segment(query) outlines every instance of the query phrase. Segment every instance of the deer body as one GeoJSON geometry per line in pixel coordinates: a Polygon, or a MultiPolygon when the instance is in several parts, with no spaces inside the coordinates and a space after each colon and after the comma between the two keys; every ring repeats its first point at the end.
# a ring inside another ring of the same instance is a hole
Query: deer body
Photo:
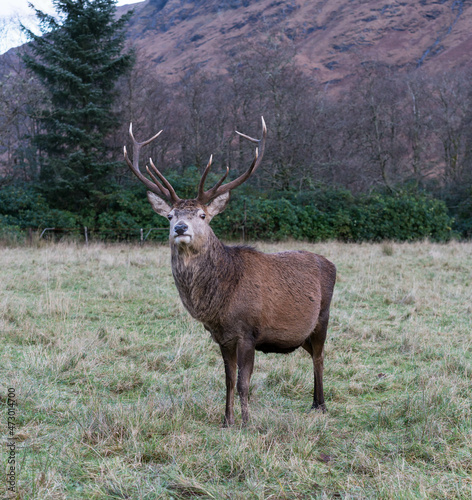
{"type": "MultiPolygon", "coordinates": [[[[309,252],[299,251],[265,254],[249,247],[224,245],[215,235],[209,225],[209,221],[226,207],[231,189],[245,180],[258,167],[261,157],[256,157],[249,171],[230,183],[221,185],[227,174],[209,191],[203,192],[203,184],[211,163],[211,158],[200,183],[199,196],[194,200],[180,200],[170,185],[155,167],[151,165],[164,186],[148,171],[155,184],[152,192],[148,192],[148,198],[154,210],[170,220],[170,237],[172,274],[182,302],[191,315],[203,324],[220,348],[225,366],[227,394],[224,425],[234,424],[234,390],[236,383],[241,402],[243,424],[248,421],[248,398],[250,378],[253,370],[255,351],[289,353],[302,346],[312,357],[314,368],[314,391],[313,408],[325,411],[322,377],[323,373],[323,351],[329,317],[329,311],[336,275],[335,266],[323,257],[309,252]]],[[[134,156],[135,163],[131,164],[125,152],[125,156],[134,173],[139,177],[136,152],[134,156]]],[[[263,142],[266,131],[263,122],[263,142]]],[[[141,144],[135,142],[138,152],[141,144]]]]}
{"type": "Polygon", "coordinates": [[[334,267],[323,257],[307,252],[286,252],[275,254],[265,254],[248,247],[227,247],[214,237],[217,243],[204,251],[193,256],[183,255],[173,245],[172,252],[172,269],[176,286],[184,306],[195,319],[202,322],[217,343],[224,345],[238,340],[238,332],[227,333],[237,327],[244,336],[248,331],[252,336],[255,349],[267,352],[289,352],[301,346],[315,328],[321,308],[326,308],[328,304],[323,304],[322,298],[329,295],[329,286],[334,280],[334,267]]]}

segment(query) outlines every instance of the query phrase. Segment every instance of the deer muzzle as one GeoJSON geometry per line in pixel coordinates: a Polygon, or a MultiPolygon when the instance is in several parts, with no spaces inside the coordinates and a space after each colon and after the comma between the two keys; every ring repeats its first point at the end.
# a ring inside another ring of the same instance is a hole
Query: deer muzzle
{"type": "Polygon", "coordinates": [[[174,231],[177,236],[184,236],[188,229],[188,225],[182,222],[180,222],[174,226],[174,231]]]}
{"type": "Polygon", "coordinates": [[[178,221],[172,229],[171,232],[171,238],[175,244],[179,245],[187,245],[191,242],[193,237],[193,233],[192,229],[189,225],[182,221],[178,221]]]}

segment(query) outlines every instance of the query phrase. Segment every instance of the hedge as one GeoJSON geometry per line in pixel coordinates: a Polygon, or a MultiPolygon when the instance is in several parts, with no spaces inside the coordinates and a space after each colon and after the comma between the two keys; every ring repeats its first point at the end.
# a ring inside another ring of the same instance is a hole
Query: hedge
{"type": "Polygon", "coordinates": [[[297,203],[297,197],[272,199],[241,197],[231,203],[228,209],[214,220],[213,227],[219,236],[227,238],[237,238],[241,236],[243,228],[249,239],[258,239],[281,240],[289,238],[313,241],[336,239],[343,241],[379,241],[383,240],[412,241],[428,238],[434,241],[448,241],[454,234],[452,228],[453,219],[448,215],[446,205],[441,201],[422,194],[399,193],[394,195],[377,193],[369,196],[354,197],[350,195],[337,196],[337,201],[323,204],[314,192],[311,201],[307,194],[297,203]]]}
{"type": "MultiPolygon", "coordinates": [[[[218,236],[230,240],[241,239],[243,233],[248,240],[269,240],[280,241],[288,238],[313,242],[334,239],[353,242],[390,240],[411,241],[428,238],[434,241],[447,241],[454,236],[453,222],[444,203],[423,193],[400,192],[395,194],[381,193],[354,196],[349,191],[326,188],[304,193],[274,193],[269,197],[261,197],[253,192],[234,196],[225,212],[216,217],[212,222],[212,226],[218,236]]],[[[36,229],[51,227],[81,230],[84,225],[96,231],[100,238],[117,240],[138,237],[140,228],[167,227],[167,222],[153,212],[141,186],[118,188],[110,194],[104,195],[100,206],[83,213],[50,209],[41,194],[37,193],[32,185],[4,187],[0,192],[0,236],[13,230],[36,229]]],[[[167,232],[153,233],[156,239],[167,240],[167,232]]],[[[468,231],[472,226],[469,222],[461,222],[468,231]]],[[[186,195],[191,197],[190,186],[185,186],[186,195]]]]}

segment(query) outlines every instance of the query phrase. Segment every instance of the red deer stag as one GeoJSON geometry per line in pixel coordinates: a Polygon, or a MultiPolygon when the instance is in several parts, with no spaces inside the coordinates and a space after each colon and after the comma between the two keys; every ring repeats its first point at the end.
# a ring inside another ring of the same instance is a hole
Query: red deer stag
{"type": "Polygon", "coordinates": [[[301,346],[312,356],[314,368],[314,396],[312,408],[325,411],[323,388],[323,352],[336,273],[335,266],[324,257],[305,251],[293,251],[271,254],[266,254],[245,246],[225,246],[215,235],[209,224],[212,218],[223,211],[227,205],[232,190],[246,181],[260,165],[264,152],[267,130],[262,118],[262,138],[258,140],[237,132],[240,136],[259,145],[252,163],[248,170],[236,179],[223,185],[230,168],[215,185],[205,191],[204,186],[212,161],[211,156],[199,183],[197,197],[193,199],[180,199],[171,185],[150,159],[150,168],[146,166],[150,179],[143,175],[139,167],[139,154],[141,147],[153,141],[160,133],[148,140],[140,143],[134,139],[131,124],[129,132],[133,143],[133,162],[129,159],[125,146],[124,153],[126,161],[132,171],[148,189],[147,196],[154,210],[170,221],[170,239],[172,272],[181,300],[190,314],[204,325],[220,348],[224,363],[226,378],[226,406],[224,426],[234,425],[234,390],[236,382],[241,404],[243,425],[248,422],[248,393],[256,349],[263,352],[289,353],[301,346]]]}

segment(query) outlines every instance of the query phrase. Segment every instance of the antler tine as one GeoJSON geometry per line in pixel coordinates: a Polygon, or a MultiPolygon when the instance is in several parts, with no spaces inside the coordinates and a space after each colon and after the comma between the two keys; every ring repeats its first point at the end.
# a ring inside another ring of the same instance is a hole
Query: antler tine
{"type": "Polygon", "coordinates": [[[236,131],[237,134],[250,141],[259,145],[259,148],[256,148],[254,160],[247,171],[236,179],[226,184],[222,185],[229,172],[229,167],[227,167],[226,173],[215,186],[206,191],[203,191],[203,185],[209,170],[211,163],[211,159],[205,170],[200,182],[197,200],[202,203],[208,203],[213,199],[236,188],[243,183],[253,174],[260,164],[262,160],[265,148],[267,132],[267,128],[263,117],[261,117],[262,125],[262,139],[255,139],[249,136],[236,131]]]}
{"type": "Polygon", "coordinates": [[[204,184],[206,180],[208,173],[209,173],[213,158],[213,154],[212,156],[211,154],[207,165],[203,173],[198,186],[198,197],[196,198],[200,199],[200,197],[204,195],[204,184]]]}
{"type": "Polygon", "coordinates": [[[254,143],[258,144],[260,141],[261,140],[257,139],[251,137],[236,130],[235,129],[236,134],[237,134],[242,137],[254,143]]]}
{"type": "Polygon", "coordinates": [[[146,187],[148,189],[154,193],[165,198],[170,202],[174,203],[180,200],[175,191],[165,177],[160,173],[151,160],[152,167],[164,184],[163,186],[151,173],[147,167],[146,168],[152,179],[152,181],[145,177],[141,172],[139,166],[139,156],[141,147],[150,143],[158,137],[162,132],[162,130],[146,141],[138,142],[133,135],[132,126],[130,122],[129,133],[133,143],[133,163],[129,158],[126,147],[124,145],[124,156],[127,163],[131,170],[136,176],[146,187]]]}
{"type": "Polygon", "coordinates": [[[224,174],[213,188],[210,189],[214,190],[217,190],[222,184],[227,177],[229,173],[229,166],[226,167],[226,171],[224,174]]]}
{"type": "Polygon", "coordinates": [[[137,144],[139,147],[147,145],[157,138],[163,131],[164,130],[161,130],[156,134],[154,136],[147,140],[142,142],[138,142],[134,137],[132,130],[132,123],[130,123],[129,132],[130,135],[133,141],[133,143],[137,144]]]}
{"type": "MultiPolygon", "coordinates": [[[[175,202],[179,201],[180,199],[177,195],[174,189],[167,179],[162,175],[153,162],[152,158],[149,158],[150,164],[155,173],[156,173],[161,180],[167,190],[169,191],[172,201],[175,202]]],[[[160,184],[154,176],[153,176],[148,167],[146,167],[147,170],[149,174],[154,181],[159,186],[161,185],[160,184]]]]}
{"type": "Polygon", "coordinates": [[[229,167],[226,168],[226,172],[220,179],[215,186],[214,186],[209,190],[205,193],[204,190],[204,185],[212,163],[213,155],[211,155],[209,161],[201,178],[199,183],[197,200],[203,200],[210,195],[211,198],[211,193],[221,186],[221,185],[229,174],[229,167]]]}
{"type": "MultiPolygon", "coordinates": [[[[257,139],[251,137],[236,130],[235,132],[242,137],[254,143],[259,144],[261,141],[261,139],[257,139]]],[[[265,137],[267,133],[267,128],[263,116],[261,116],[262,126],[263,133],[263,137],[262,139],[265,140],[265,137]]]]}
{"type": "Polygon", "coordinates": [[[167,197],[167,191],[168,191],[157,179],[152,173],[147,165],[146,166],[146,170],[149,176],[150,176],[154,183],[157,187],[159,191],[160,192],[154,191],[152,191],[161,196],[165,193],[168,200],[171,201],[172,199],[169,192],[169,194],[167,197]]]}

